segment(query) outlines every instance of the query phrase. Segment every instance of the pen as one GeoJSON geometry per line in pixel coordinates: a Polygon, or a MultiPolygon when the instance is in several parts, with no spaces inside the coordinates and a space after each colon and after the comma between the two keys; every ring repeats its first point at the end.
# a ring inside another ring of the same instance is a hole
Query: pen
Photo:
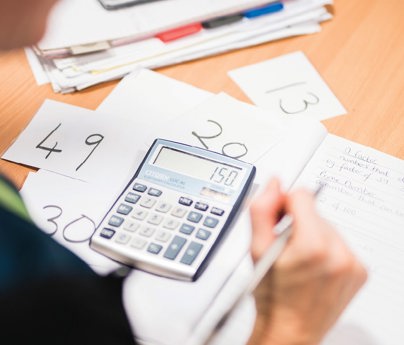
{"type": "MultiPolygon", "coordinates": [[[[223,327],[233,312],[247,296],[253,292],[280,255],[285,247],[292,232],[293,218],[286,213],[278,222],[273,229],[273,231],[276,236],[274,241],[258,262],[255,264],[254,271],[252,275],[252,278],[245,289],[240,293],[228,310],[224,314],[216,325],[205,344],[208,344],[223,327]]],[[[317,197],[324,186],[324,184],[319,184],[317,188],[314,192],[314,196],[317,197]]]]}
{"type": "Polygon", "coordinates": [[[276,3],[271,3],[267,5],[257,8],[246,11],[243,13],[245,17],[250,19],[258,17],[264,15],[280,11],[284,8],[284,6],[282,2],[274,2],[276,3]]]}

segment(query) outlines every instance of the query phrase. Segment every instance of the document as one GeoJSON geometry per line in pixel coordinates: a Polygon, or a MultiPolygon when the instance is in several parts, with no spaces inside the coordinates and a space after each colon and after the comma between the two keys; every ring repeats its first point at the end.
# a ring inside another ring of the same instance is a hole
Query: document
{"type": "Polygon", "coordinates": [[[319,120],[323,120],[335,116],[346,114],[346,110],[336,97],[308,59],[303,52],[295,52],[252,65],[243,67],[229,72],[230,77],[234,80],[253,102],[260,107],[268,110],[273,114],[292,118],[303,117],[319,120]]]}

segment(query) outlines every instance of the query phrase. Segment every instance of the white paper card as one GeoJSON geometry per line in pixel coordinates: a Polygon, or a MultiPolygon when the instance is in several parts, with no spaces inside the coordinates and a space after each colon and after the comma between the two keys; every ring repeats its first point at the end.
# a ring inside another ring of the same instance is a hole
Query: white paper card
{"type": "Polygon", "coordinates": [[[322,120],[336,116],[346,114],[346,110],[333,93],[307,58],[303,52],[296,52],[256,64],[237,69],[229,72],[229,75],[239,86],[255,104],[264,109],[269,110],[271,114],[292,117],[307,117],[318,120],[322,120]]]}
{"type": "MultiPolygon", "coordinates": [[[[4,159],[55,172],[84,181],[101,181],[113,178],[119,179],[127,174],[136,162],[136,146],[132,144],[135,132],[130,130],[124,121],[117,122],[108,116],[85,109],[53,101],[46,100],[33,119],[2,157],[4,159]],[[121,154],[124,149],[125,155],[121,154]]],[[[141,130],[138,130],[137,137],[141,137],[141,130]]]]}

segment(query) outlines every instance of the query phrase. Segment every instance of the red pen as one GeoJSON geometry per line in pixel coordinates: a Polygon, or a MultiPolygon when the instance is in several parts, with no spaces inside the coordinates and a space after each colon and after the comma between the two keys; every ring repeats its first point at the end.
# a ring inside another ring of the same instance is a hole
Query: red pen
{"type": "Polygon", "coordinates": [[[165,43],[171,41],[199,32],[202,28],[201,22],[188,25],[184,26],[163,32],[156,35],[157,39],[158,38],[165,43]]]}

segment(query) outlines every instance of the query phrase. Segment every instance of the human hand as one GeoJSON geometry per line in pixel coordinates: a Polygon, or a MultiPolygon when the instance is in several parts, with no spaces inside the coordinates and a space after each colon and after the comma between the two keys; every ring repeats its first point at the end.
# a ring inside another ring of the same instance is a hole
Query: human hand
{"type": "Polygon", "coordinates": [[[258,260],[274,240],[275,235],[271,231],[283,211],[294,217],[292,235],[284,251],[256,290],[256,298],[258,313],[257,324],[250,343],[272,345],[311,345],[318,344],[340,315],[349,302],[366,280],[367,274],[364,268],[351,252],[340,237],[330,225],[317,214],[313,195],[306,191],[300,190],[287,195],[281,192],[279,182],[274,179],[268,185],[264,193],[252,203],[250,211],[253,234],[251,251],[254,261],[258,260]]]}

